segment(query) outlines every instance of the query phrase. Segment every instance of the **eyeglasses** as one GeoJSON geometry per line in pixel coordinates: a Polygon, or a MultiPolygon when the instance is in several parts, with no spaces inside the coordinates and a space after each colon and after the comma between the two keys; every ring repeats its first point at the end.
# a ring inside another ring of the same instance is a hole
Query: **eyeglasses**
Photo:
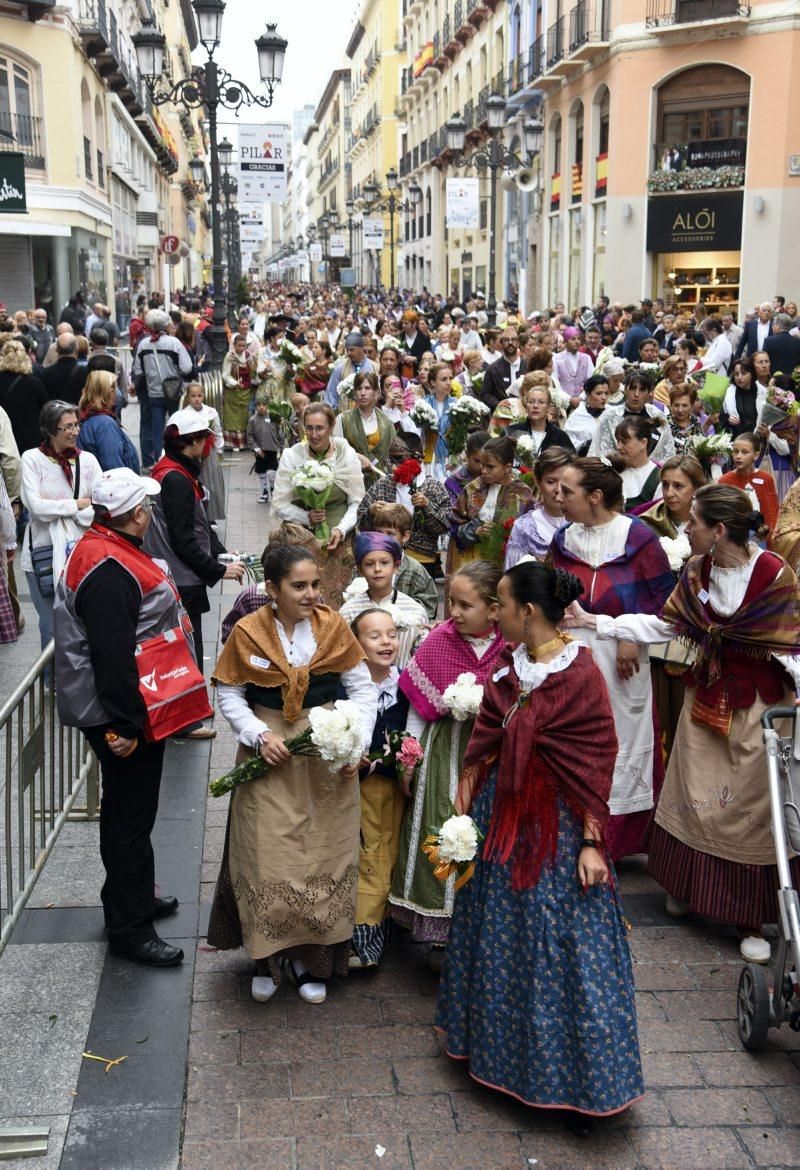
{"type": "Polygon", "coordinates": [[[57,433],[74,432],[78,432],[80,429],[80,424],[76,422],[71,424],[66,424],[63,426],[57,428],[57,433]]]}

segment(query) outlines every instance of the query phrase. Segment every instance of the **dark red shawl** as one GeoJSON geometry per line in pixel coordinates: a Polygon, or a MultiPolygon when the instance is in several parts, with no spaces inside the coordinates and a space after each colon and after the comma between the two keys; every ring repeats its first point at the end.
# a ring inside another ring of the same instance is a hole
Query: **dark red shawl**
{"type": "Polygon", "coordinates": [[[477,717],[464,760],[466,783],[473,774],[477,793],[494,763],[498,762],[497,787],[482,857],[503,863],[512,861],[512,887],[517,891],[537,884],[543,865],[554,858],[558,834],[558,800],[562,801],[580,817],[592,817],[602,835],[609,816],[608,804],[618,747],[612,711],[605,682],[589,650],[582,647],[568,669],[549,675],[512,714],[504,728],[504,721],[520,698],[520,686],[508,647],[499,657],[493,674],[484,685],[483,703],[477,717]]]}

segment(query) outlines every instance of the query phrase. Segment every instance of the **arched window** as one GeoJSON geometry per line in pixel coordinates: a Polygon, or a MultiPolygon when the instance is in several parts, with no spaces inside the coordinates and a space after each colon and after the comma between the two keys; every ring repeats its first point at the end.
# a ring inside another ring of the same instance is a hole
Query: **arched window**
{"type": "MultiPolygon", "coordinates": [[[[680,164],[685,162],[689,143],[694,143],[696,151],[702,148],[701,144],[722,139],[739,141],[737,158],[727,157],[722,162],[743,161],[749,121],[750,79],[744,72],[727,65],[719,64],[694,67],[684,70],[671,78],[658,88],[657,125],[653,166],[660,167],[665,151],[676,152],[678,166],[671,165],[671,169],[680,169],[680,164]]],[[[734,149],[730,142],[727,149],[734,149]]]]}
{"type": "Polygon", "coordinates": [[[610,112],[610,95],[607,87],[603,85],[598,88],[593,101],[592,128],[592,154],[594,158],[594,199],[606,198],[607,190],[610,112]]]}
{"type": "Polygon", "coordinates": [[[87,82],[83,79],[81,85],[82,125],[83,129],[84,170],[87,181],[94,182],[93,152],[92,145],[93,130],[92,126],[93,120],[91,98],[87,82]]]}
{"type": "Polygon", "coordinates": [[[95,145],[97,168],[97,179],[99,187],[105,189],[105,153],[106,149],[104,113],[101,98],[96,96],[94,106],[95,145]]]}
{"type": "Polygon", "coordinates": [[[34,158],[42,165],[39,146],[39,122],[34,113],[34,89],[32,76],[27,68],[0,50],[0,129],[3,133],[3,149],[21,150],[25,153],[27,165],[36,165],[34,158]]]}

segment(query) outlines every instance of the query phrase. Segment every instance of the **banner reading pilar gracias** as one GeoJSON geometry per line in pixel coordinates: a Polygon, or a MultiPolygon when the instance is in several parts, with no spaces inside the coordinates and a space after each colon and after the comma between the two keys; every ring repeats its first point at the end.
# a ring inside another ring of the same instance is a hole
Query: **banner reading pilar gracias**
{"type": "Polygon", "coordinates": [[[288,195],[287,173],[290,156],[290,129],[288,124],[274,124],[251,125],[245,124],[239,127],[238,134],[239,185],[238,194],[240,203],[261,203],[265,201],[284,202],[288,195]]]}

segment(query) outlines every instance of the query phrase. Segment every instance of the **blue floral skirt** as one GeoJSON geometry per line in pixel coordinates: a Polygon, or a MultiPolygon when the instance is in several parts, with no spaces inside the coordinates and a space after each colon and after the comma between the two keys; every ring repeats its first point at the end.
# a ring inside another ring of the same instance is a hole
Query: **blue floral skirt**
{"type": "MultiPolygon", "coordinates": [[[[576,872],[583,826],[563,804],[560,810],[557,854],[553,863],[545,867],[535,887],[517,892],[512,890],[509,865],[478,861],[474,876],[456,896],[448,953],[437,1002],[436,1025],[445,1036],[448,1055],[469,1061],[469,1072],[476,1080],[538,1107],[572,1109],[595,1115],[615,1114],[644,1095],[639,1053],[631,960],[624,922],[615,893],[607,886],[592,887],[584,894],[576,872]]],[[[495,771],[470,812],[485,835],[494,797],[495,771]]]]}

